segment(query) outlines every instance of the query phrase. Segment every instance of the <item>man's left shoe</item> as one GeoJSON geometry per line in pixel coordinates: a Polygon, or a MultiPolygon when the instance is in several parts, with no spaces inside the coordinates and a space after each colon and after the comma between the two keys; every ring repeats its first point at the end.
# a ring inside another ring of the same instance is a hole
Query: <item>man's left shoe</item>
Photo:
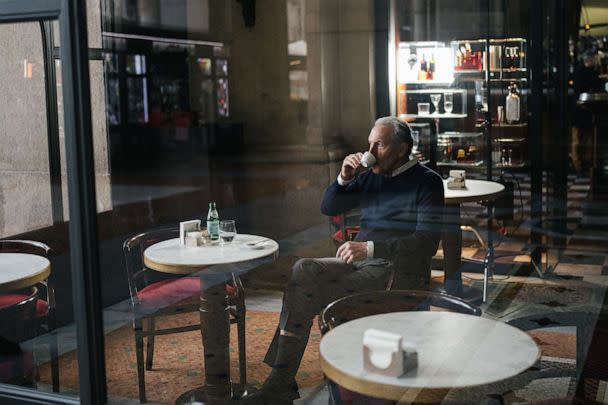
{"type": "Polygon", "coordinates": [[[263,405],[267,404],[272,405],[291,405],[295,399],[300,398],[297,384],[294,379],[290,384],[278,384],[272,380],[267,380],[259,391],[253,393],[243,398],[240,402],[241,405],[263,405]]]}

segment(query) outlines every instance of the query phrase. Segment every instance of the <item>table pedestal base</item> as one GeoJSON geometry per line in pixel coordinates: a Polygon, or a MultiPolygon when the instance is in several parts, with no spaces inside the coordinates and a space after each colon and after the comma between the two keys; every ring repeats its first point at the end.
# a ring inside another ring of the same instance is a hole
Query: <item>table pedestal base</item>
{"type": "Polygon", "coordinates": [[[175,402],[176,405],[187,405],[220,404],[218,405],[227,404],[238,404],[245,396],[253,393],[255,391],[250,386],[233,383],[231,385],[231,395],[227,397],[218,397],[208,392],[208,390],[203,386],[186,392],[179,396],[175,402]]]}

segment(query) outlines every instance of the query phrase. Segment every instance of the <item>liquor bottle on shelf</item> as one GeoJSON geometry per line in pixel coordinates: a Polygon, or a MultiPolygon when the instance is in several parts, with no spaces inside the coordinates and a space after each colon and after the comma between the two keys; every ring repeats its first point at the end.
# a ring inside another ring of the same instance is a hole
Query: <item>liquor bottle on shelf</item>
{"type": "Polygon", "coordinates": [[[517,87],[515,83],[511,83],[509,87],[509,93],[506,97],[505,107],[506,113],[506,120],[508,124],[514,124],[519,123],[520,119],[520,98],[519,93],[517,87]]]}
{"type": "Polygon", "coordinates": [[[418,74],[418,80],[427,80],[427,74],[428,76],[427,67],[427,63],[424,55],[424,53],[420,62],[420,70],[418,74]]]}
{"type": "Polygon", "coordinates": [[[431,54],[431,58],[428,67],[427,79],[429,80],[433,80],[434,78],[435,67],[435,63],[434,54],[431,54]]]}
{"type": "Polygon", "coordinates": [[[216,202],[209,202],[209,208],[207,218],[207,230],[209,234],[210,238],[212,242],[219,242],[219,215],[216,206],[216,202]]]}

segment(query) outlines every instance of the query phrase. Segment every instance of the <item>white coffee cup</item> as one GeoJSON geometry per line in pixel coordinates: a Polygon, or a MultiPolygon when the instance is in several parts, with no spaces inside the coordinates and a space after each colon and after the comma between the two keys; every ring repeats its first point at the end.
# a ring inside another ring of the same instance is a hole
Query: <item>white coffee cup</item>
{"type": "Polygon", "coordinates": [[[366,168],[371,166],[375,164],[376,160],[375,156],[371,153],[368,151],[366,151],[363,155],[361,159],[361,162],[362,166],[366,167],[366,168]]]}

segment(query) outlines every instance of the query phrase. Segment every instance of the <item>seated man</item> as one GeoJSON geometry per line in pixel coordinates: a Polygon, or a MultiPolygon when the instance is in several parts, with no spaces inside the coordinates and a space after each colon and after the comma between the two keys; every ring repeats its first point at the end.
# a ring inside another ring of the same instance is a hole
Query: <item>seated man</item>
{"type": "Polygon", "coordinates": [[[273,369],[259,392],[249,397],[247,403],[289,403],[298,396],[295,376],[305,349],[314,317],[329,303],[341,297],[363,291],[385,289],[394,268],[397,283],[400,288],[425,289],[429,286],[431,257],[436,253],[440,236],[444,199],[442,179],[438,174],[409,157],[413,143],[409,126],[395,117],[385,117],[377,120],[368,137],[369,151],[376,157],[376,163],[368,170],[361,170],[362,153],[349,154],[344,160],[338,179],[326,189],[321,208],[324,215],[336,215],[358,207],[361,209],[361,230],[354,241],[347,241],[339,247],[335,258],[301,259],[293,267],[292,274],[284,295],[279,327],[265,360],[273,369]]]}

